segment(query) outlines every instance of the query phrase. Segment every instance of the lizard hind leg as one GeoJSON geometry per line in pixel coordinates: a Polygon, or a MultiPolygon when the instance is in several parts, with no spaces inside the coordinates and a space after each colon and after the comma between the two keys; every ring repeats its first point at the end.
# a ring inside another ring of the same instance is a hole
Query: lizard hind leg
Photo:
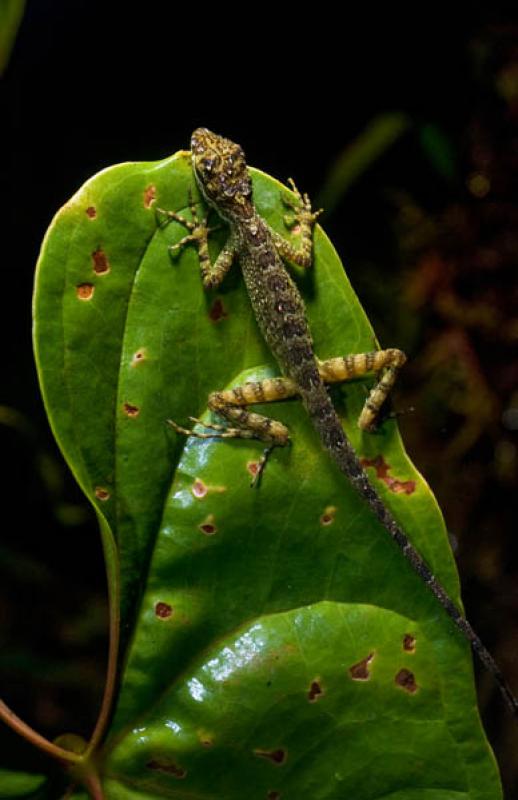
{"type": "Polygon", "coordinates": [[[406,357],[403,352],[394,348],[382,350],[334,358],[318,363],[321,378],[327,383],[333,383],[356,379],[372,372],[381,373],[381,377],[368,395],[358,421],[358,425],[362,430],[371,431],[376,427],[376,422],[381,408],[396,380],[398,371],[406,361],[406,357]]]}
{"type": "Polygon", "coordinates": [[[229,390],[211,393],[208,399],[208,406],[210,410],[225,418],[231,425],[203,422],[194,417],[189,417],[190,421],[203,426],[208,431],[202,432],[182,427],[172,420],[166,421],[179,434],[204,439],[218,438],[223,439],[238,438],[259,440],[268,444],[259,461],[251,485],[257,486],[263,473],[269,456],[273,449],[278,446],[286,446],[289,442],[289,432],[286,426],[278,421],[257,413],[248,411],[246,405],[284,399],[296,395],[298,390],[295,383],[289,379],[279,377],[256,382],[250,382],[229,390]]]}

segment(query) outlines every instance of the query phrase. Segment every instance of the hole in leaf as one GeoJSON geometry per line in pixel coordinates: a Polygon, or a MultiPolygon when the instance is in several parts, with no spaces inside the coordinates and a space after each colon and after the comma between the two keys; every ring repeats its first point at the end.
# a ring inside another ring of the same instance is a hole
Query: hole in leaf
{"type": "Polygon", "coordinates": [[[98,499],[102,501],[107,501],[110,497],[110,493],[105,487],[101,487],[99,486],[95,488],[95,494],[98,499]]]}
{"type": "Polygon", "coordinates": [[[138,407],[127,402],[123,404],[123,406],[125,414],[130,417],[136,417],[139,415],[140,411],[139,407],[138,407]]]}
{"type": "Polygon", "coordinates": [[[411,653],[415,652],[416,646],[416,641],[415,637],[410,634],[405,634],[403,641],[403,649],[407,652],[411,652],[411,653]]]}
{"type": "Polygon", "coordinates": [[[310,688],[308,692],[308,700],[313,703],[317,701],[324,693],[320,683],[318,680],[313,680],[311,683],[310,688]]]}
{"type": "Polygon", "coordinates": [[[349,672],[353,680],[358,680],[365,681],[370,679],[369,665],[373,658],[374,653],[370,653],[366,658],[355,664],[349,668],[349,672]]]}
{"type": "Polygon", "coordinates": [[[217,528],[214,521],[214,514],[209,514],[203,522],[199,525],[199,529],[206,535],[209,536],[213,535],[217,532],[217,528]]]}
{"type": "Polygon", "coordinates": [[[269,760],[277,765],[281,765],[285,763],[287,758],[287,752],[281,748],[273,750],[265,750],[257,748],[253,751],[256,756],[269,760]]]}
{"type": "Polygon", "coordinates": [[[216,323],[226,318],[228,314],[224,307],[223,303],[220,299],[216,299],[213,303],[209,311],[209,317],[211,321],[216,323]]]}
{"type": "Polygon", "coordinates": [[[144,207],[149,209],[152,204],[156,198],[156,187],[152,184],[145,188],[143,197],[144,207]]]}
{"type": "Polygon", "coordinates": [[[335,516],[337,509],[335,506],[327,506],[324,511],[320,518],[320,523],[323,525],[329,525],[333,523],[335,519],[335,516]]]}
{"type": "Polygon", "coordinates": [[[207,487],[201,479],[196,478],[191,488],[192,494],[197,498],[201,499],[206,495],[208,491],[207,487]]]}
{"type": "Polygon", "coordinates": [[[395,677],[395,683],[400,687],[406,691],[413,694],[417,691],[418,687],[416,683],[414,674],[409,670],[404,668],[399,671],[395,677]]]}
{"type": "Polygon", "coordinates": [[[93,267],[96,274],[100,275],[109,272],[110,266],[106,255],[102,249],[98,248],[97,250],[92,253],[93,267]]]}
{"type": "Polygon", "coordinates": [[[186,770],[173,762],[164,762],[153,759],[146,764],[147,768],[157,771],[170,774],[179,779],[185,778],[187,774],[186,770]]]}
{"type": "Polygon", "coordinates": [[[78,298],[83,301],[90,300],[93,296],[95,289],[94,285],[90,283],[79,284],[76,288],[76,294],[78,298]]]}
{"type": "Polygon", "coordinates": [[[171,616],[173,611],[172,606],[167,603],[159,601],[155,605],[155,615],[162,619],[166,619],[171,616]]]}
{"type": "Polygon", "coordinates": [[[86,208],[86,212],[87,216],[91,219],[95,219],[97,215],[96,207],[92,206],[88,206],[90,207],[86,208]]]}
{"type": "Polygon", "coordinates": [[[142,348],[137,351],[134,354],[132,358],[131,365],[133,367],[144,360],[146,352],[145,352],[144,348],[142,348]]]}

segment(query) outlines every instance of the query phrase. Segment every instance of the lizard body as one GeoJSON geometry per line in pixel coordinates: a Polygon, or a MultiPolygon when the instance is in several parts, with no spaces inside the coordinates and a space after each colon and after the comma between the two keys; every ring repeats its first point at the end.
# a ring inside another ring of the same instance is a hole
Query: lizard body
{"type": "Polygon", "coordinates": [[[235,424],[235,428],[209,424],[217,433],[194,433],[172,422],[173,427],[181,433],[206,438],[216,435],[259,439],[273,446],[288,444],[289,432],[281,423],[245,410],[248,404],[299,395],[324,447],[391,536],[409,563],[439,601],[457,627],[468,640],[483,664],[493,675],[511,712],[518,717],[518,703],[499,668],[475,632],[410,541],[371,483],[343,429],[324,383],[344,379],[386,367],[385,373],[368,398],[359,421],[360,427],[369,430],[395,379],[396,370],[405,362],[405,356],[398,350],[380,351],[321,362],[316,357],[301,295],[284,264],[283,257],[308,268],[311,264],[311,231],[318,214],[312,211],[308,197],[300,195],[292,183],[298,202],[286,201],[295,211],[295,217],[300,227],[302,246],[298,251],[271,229],[259,215],[253,202],[251,181],[242,149],[231,141],[200,127],[193,133],[191,143],[193,171],[198,185],[205,199],[229,225],[230,233],[228,241],[213,265],[210,260],[207,243],[208,228],[205,220],[198,220],[195,208],[191,203],[192,220],[187,220],[174,212],[159,211],[169,220],[176,219],[191,231],[174,249],[193,241],[198,245],[203,284],[207,289],[218,285],[228,270],[234,258],[238,257],[253,310],[260,329],[284,377],[251,384],[225,392],[214,392],[209,398],[209,407],[235,424]]]}

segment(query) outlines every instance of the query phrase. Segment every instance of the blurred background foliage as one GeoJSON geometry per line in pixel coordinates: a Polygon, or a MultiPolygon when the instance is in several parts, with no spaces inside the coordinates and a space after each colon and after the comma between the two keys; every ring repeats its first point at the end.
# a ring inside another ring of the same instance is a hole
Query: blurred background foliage
{"type": "MultiPolygon", "coordinates": [[[[104,678],[107,620],[103,563],[94,517],[68,473],[52,440],[38,394],[30,346],[30,292],[39,243],[54,212],[93,172],[120,160],[156,160],[188,145],[189,131],[202,123],[242,143],[250,162],[283,179],[290,175],[326,208],[322,222],[339,252],[383,346],[400,346],[410,356],[393,401],[410,455],[433,488],[445,516],[460,570],[466,613],[518,693],[518,551],[515,534],[518,511],[518,203],[518,20],[490,11],[447,27],[431,13],[389,32],[381,21],[350,21],[346,33],[331,16],[303,30],[285,29],[267,15],[245,31],[229,8],[207,26],[193,23],[188,10],[155,9],[154,15],[97,2],[29,1],[9,65],[7,59],[24,3],[0,0],[0,105],[4,142],[0,173],[2,213],[2,381],[0,387],[1,494],[4,522],[0,548],[0,682],[4,698],[24,719],[50,738],[68,730],[87,736],[95,720],[104,678]]],[[[479,696],[484,722],[501,768],[508,797],[518,796],[518,732],[488,675],[479,674],[479,696]]],[[[38,768],[45,762],[4,728],[0,729],[1,766],[38,768]]]]}

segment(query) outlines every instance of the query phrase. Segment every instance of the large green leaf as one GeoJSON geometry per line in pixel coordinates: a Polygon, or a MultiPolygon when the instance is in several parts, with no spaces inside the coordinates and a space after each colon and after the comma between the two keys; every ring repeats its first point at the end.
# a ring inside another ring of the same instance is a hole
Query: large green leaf
{"type": "MultiPolygon", "coordinates": [[[[168,417],[184,424],[189,415],[203,416],[209,391],[275,373],[276,366],[260,338],[237,267],[217,292],[203,293],[194,247],[172,262],[167,247],[186,234],[177,222],[159,230],[153,205],[186,213],[192,177],[186,152],[159,163],[118,165],[92,178],[57,215],[47,235],[39,262],[35,298],[35,343],[41,384],[52,427],[72,470],[100,516],[113,590],[120,569],[125,658],[116,713],[103,755],[108,798],[294,799],[493,800],[501,796],[498,774],[477,713],[469,647],[370,512],[322,450],[299,401],[272,404],[266,411],[291,427],[292,446],[273,453],[259,489],[250,489],[250,466],[262,453],[260,442],[183,439],[165,425],[168,417]]],[[[431,492],[407,458],[394,422],[388,420],[376,434],[361,434],[354,423],[366,396],[361,382],[332,390],[346,429],[384,499],[457,603],[458,582],[441,515],[431,492]]],[[[316,229],[314,270],[298,277],[320,358],[372,349],[374,335],[328,238],[316,229]]],[[[252,169],[257,206],[274,228],[285,233],[279,183],[252,169]]],[[[222,229],[214,249],[226,238],[222,229]]]]}

